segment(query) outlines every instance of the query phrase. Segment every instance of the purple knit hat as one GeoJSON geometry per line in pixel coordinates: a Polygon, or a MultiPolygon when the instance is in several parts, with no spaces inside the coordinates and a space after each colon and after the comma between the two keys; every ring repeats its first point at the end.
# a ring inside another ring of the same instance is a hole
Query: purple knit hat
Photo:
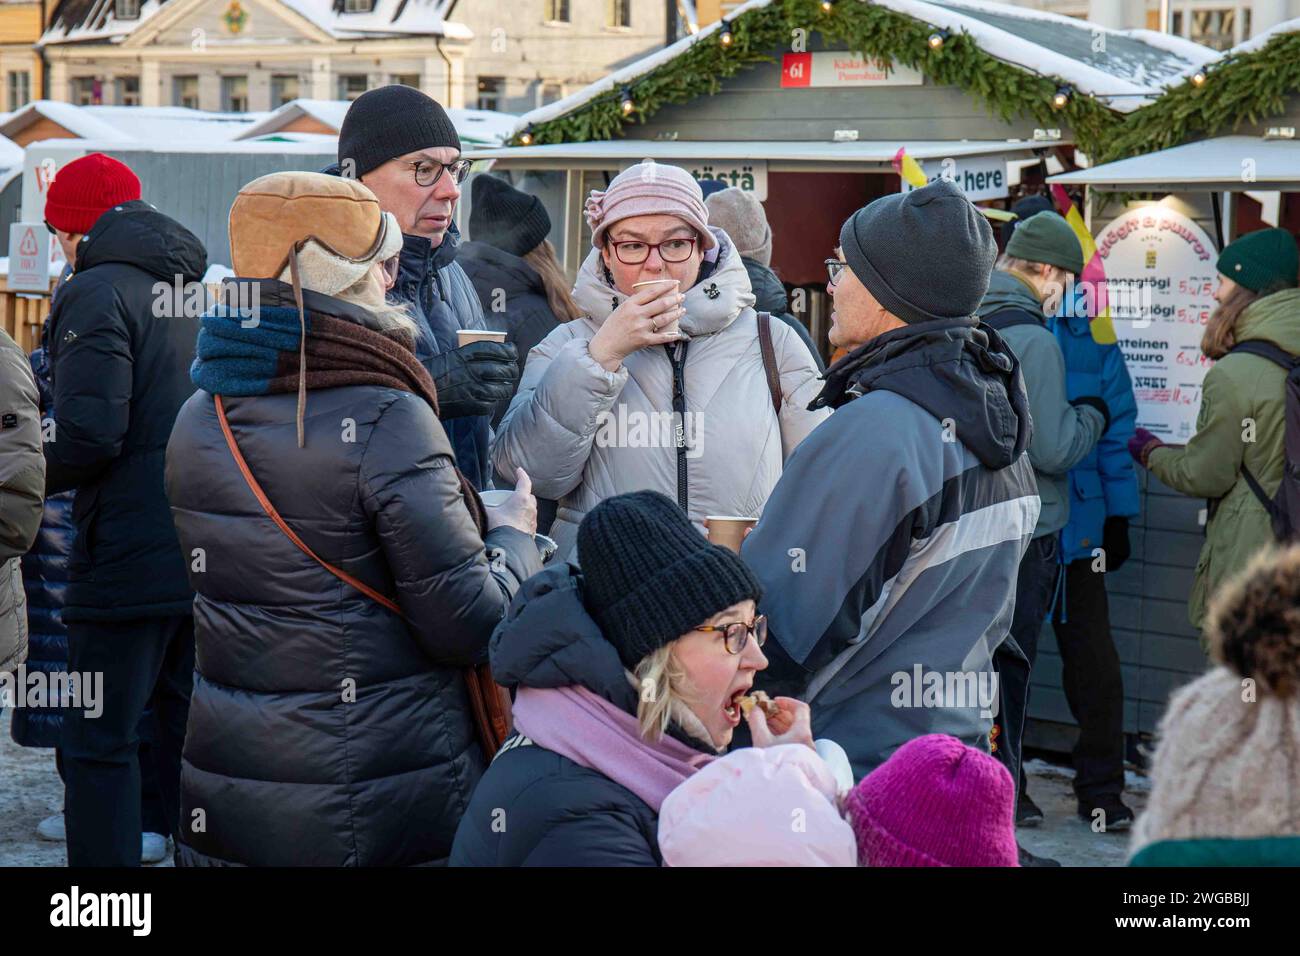
{"type": "Polygon", "coordinates": [[[708,228],[708,212],[699,184],[692,175],[681,168],[647,159],[622,172],[612,180],[605,192],[593,190],[586,201],[584,211],[587,222],[593,233],[592,246],[600,249],[606,230],[617,222],[634,216],[649,215],[674,215],[689,224],[702,238],[704,251],[712,250],[718,242],[708,228]]]}
{"type": "Polygon", "coordinates": [[[898,749],[889,759],[858,783],[845,800],[857,841],[860,865],[876,867],[952,866],[957,867],[1018,867],[1018,856],[1014,825],[1014,786],[1009,773],[999,760],[944,734],[932,734],[913,739],[898,749]]]}

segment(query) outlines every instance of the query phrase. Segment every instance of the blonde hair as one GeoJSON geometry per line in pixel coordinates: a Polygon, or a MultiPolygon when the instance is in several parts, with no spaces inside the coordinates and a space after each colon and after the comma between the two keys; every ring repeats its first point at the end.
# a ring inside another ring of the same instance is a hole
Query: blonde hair
{"type": "Polygon", "coordinates": [[[1237,284],[1215,308],[1208,319],[1200,346],[1203,353],[1209,358],[1217,360],[1227,354],[1236,345],[1236,326],[1242,314],[1249,306],[1262,297],[1260,293],[1237,284]]]}
{"type": "Polygon", "coordinates": [[[637,716],[640,734],[645,741],[657,742],[666,731],[677,707],[688,707],[689,686],[685,669],[673,654],[671,644],[665,645],[643,658],[638,664],[634,673],[637,682],[638,704],[637,716]]]}
{"type": "Polygon", "coordinates": [[[386,297],[380,284],[372,280],[369,268],[358,281],[351,286],[335,294],[335,298],[365,308],[377,321],[381,329],[400,328],[412,335],[417,335],[417,327],[406,304],[390,302],[386,297]]]}

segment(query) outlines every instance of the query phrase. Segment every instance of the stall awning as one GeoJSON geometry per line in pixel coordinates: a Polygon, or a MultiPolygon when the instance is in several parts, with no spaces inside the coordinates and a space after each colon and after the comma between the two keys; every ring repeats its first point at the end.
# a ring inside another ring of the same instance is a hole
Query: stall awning
{"type": "Polygon", "coordinates": [[[1189,143],[1152,153],[1050,177],[1048,182],[1066,185],[1087,185],[1102,191],[1148,192],[1211,191],[1300,191],[1300,141],[1283,139],[1268,140],[1255,136],[1226,136],[1189,143]]]}
{"type": "Polygon", "coordinates": [[[1040,142],[1021,140],[949,141],[862,141],[837,143],[785,141],[669,141],[620,139],[574,143],[467,149],[462,156],[474,160],[495,160],[500,168],[555,169],[607,169],[648,158],[666,162],[709,160],[719,162],[765,161],[770,171],[865,171],[870,172],[887,171],[899,148],[906,147],[908,154],[919,161],[1004,154],[1008,160],[1031,158],[1034,150],[1061,145],[1061,141],[1040,142]]]}

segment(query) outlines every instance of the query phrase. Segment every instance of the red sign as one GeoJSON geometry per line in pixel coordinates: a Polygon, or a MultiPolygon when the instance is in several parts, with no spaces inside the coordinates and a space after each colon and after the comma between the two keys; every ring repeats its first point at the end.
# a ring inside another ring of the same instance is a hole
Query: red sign
{"type": "Polygon", "coordinates": [[[812,79],[812,53],[787,53],[783,55],[781,84],[781,88],[804,87],[810,87],[812,79]]]}

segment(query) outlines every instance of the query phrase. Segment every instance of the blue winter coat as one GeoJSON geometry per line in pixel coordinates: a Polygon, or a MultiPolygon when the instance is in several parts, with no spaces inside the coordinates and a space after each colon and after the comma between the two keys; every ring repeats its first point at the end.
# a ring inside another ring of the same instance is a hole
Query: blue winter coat
{"type": "Polygon", "coordinates": [[[1100,345],[1092,338],[1088,318],[1082,315],[1054,317],[1053,329],[1064,357],[1067,374],[1067,398],[1071,400],[1081,396],[1099,396],[1106,402],[1111,414],[1110,424],[1098,442],[1069,473],[1070,510],[1068,523],[1062,530],[1062,560],[1066,562],[1092,557],[1093,549],[1101,547],[1105,518],[1112,516],[1134,517],[1139,513],[1139,494],[1133,461],[1126,446],[1135,431],[1136,405],[1131,382],[1119,345],[1100,345]]]}
{"type": "MultiPolygon", "coordinates": [[[[72,520],[73,492],[65,492],[47,497],[36,541],[21,561],[29,625],[29,640],[26,667],[29,674],[37,671],[52,674],[66,670],[68,659],[67,634],[62,618],[68,580],[68,563],[76,531],[72,520]]],[[[14,708],[11,729],[12,738],[19,746],[49,748],[59,746],[63,714],[57,706],[40,708],[14,708]]],[[[46,358],[44,348],[32,352],[30,360],[41,393],[44,416],[52,416],[46,358]]]]}

